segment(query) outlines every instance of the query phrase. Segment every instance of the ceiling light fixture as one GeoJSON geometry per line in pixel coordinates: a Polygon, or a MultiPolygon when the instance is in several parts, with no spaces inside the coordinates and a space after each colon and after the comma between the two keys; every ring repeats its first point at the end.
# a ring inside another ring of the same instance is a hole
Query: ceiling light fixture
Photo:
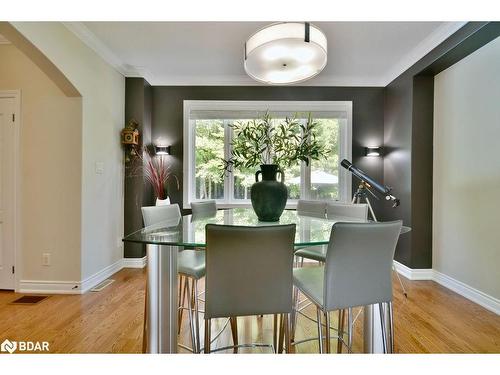
{"type": "Polygon", "coordinates": [[[287,22],[273,24],[261,29],[250,37],[245,44],[245,54],[244,67],[247,74],[257,81],[272,84],[288,84],[301,82],[309,79],[320,73],[327,64],[327,40],[325,35],[321,30],[307,22],[287,22]]]}

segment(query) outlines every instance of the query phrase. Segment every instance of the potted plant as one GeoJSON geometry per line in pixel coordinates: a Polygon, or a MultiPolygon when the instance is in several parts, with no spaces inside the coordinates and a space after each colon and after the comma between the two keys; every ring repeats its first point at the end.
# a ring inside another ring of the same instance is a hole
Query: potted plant
{"type": "Polygon", "coordinates": [[[301,161],[308,165],[311,160],[317,160],[329,154],[323,144],[316,138],[315,129],[317,124],[309,113],[306,123],[302,124],[296,117],[286,118],[281,121],[273,120],[270,114],[267,112],[262,118],[243,122],[235,122],[231,126],[235,135],[231,144],[231,154],[229,159],[224,161],[224,169],[227,173],[235,168],[260,168],[255,175],[255,182],[250,189],[252,206],[260,221],[278,221],[285,207],[288,195],[283,169],[301,161]],[[276,181],[279,173],[281,181],[276,181]],[[263,175],[260,182],[258,176],[263,175]]]}
{"type": "Polygon", "coordinates": [[[161,155],[155,155],[154,147],[153,145],[144,146],[144,156],[139,156],[142,160],[142,168],[145,178],[151,185],[156,198],[156,204],[157,206],[170,204],[170,198],[168,195],[167,183],[170,178],[174,178],[177,185],[177,190],[179,187],[179,182],[177,176],[171,172],[169,163],[167,162],[167,158],[161,155]]]}

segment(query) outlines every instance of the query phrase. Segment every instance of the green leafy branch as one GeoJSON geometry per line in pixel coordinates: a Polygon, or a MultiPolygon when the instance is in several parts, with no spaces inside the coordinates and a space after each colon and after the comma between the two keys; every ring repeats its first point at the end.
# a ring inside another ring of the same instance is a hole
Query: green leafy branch
{"type": "Polygon", "coordinates": [[[310,161],[326,158],[329,153],[323,142],[317,138],[316,129],[318,125],[309,112],[306,123],[302,124],[296,117],[286,118],[280,122],[273,120],[270,114],[267,112],[262,118],[243,122],[236,122],[230,125],[233,131],[233,139],[231,143],[231,155],[229,159],[223,159],[223,172],[229,172],[236,168],[253,168],[265,164],[276,164],[281,168],[289,167],[301,161],[309,165],[310,161]]]}

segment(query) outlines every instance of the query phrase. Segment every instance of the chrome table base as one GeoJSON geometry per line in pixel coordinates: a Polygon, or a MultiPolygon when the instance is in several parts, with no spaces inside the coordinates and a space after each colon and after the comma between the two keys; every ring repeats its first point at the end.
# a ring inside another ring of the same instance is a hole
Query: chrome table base
{"type": "Polygon", "coordinates": [[[147,339],[147,343],[148,353],[177,353],[177,321],[178,317],[177,276],[177,247],[172,246],[147,244],[148,275],[148,285],[147,302],[148,306],[147,339]]]}
{"type": "Polygon", "coordinates": [[[363,344],[364,353],[394,353],[394,332],[392,312],[392,302],[385,304],[381,304],[369,305],[364,307],[364,346],[363,344]]]}

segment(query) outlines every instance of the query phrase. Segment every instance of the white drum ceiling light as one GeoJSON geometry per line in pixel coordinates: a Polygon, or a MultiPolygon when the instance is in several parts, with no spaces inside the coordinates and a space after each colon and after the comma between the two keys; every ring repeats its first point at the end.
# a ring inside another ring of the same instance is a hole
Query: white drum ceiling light
{"type": "Polygon", "coordinates": [[[309,79],[320,73],[327,64],[327,40],[325,35],[320,29],[306,22],[289,22],[272,24],[260,30],[250,37],[245,44],[245,59],[244,64],[245,70],[249,76],[258,81],[270,84],[288,84],[301,82],[309,79]]]}

